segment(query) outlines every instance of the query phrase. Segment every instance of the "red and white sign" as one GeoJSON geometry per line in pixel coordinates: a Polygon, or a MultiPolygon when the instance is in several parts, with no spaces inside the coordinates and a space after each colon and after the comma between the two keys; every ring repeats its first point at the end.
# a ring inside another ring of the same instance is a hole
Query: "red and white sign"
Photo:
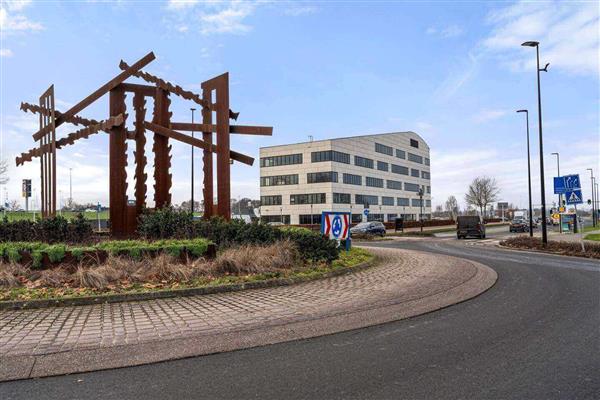
{"type": "Polygon", "coordinates": [[[327,236],[331,239],[338,240],[343,240],[349,238],[349,227],[350,229],[349,214],[347,213],[330,213],[323,213],[323,226],[322,230],[323,234],[327,236]]]}

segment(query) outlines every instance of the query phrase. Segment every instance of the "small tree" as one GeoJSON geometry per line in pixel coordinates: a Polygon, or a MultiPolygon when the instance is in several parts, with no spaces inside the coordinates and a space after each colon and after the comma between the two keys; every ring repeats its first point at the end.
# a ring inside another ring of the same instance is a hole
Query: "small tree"
{"type": "Polygon", "coordinates": [[[8,207],[7,207],[9,211],[20,211],[21,209],[20,203],[16,200],[13,200],[8,203],[8,207]]]}
{"type": "Polygon", "coordinates": [[[465,201],[472,206],[479,209],[480,215],[484,216],[484,211],[487,207],[487,205],[498,200],[499,189],[495,179],[489,177],[484,176],[475,178],[469,186],[468,190],[465,196],[465,201]]]}
{"type": "Polygon", "coordinates": [[[452,196],[449,196],[445,203],[445,210],[449,215],[451,219],[455,220],[459,209],[457,200],[455,196],[451,195],[452,196]]]}

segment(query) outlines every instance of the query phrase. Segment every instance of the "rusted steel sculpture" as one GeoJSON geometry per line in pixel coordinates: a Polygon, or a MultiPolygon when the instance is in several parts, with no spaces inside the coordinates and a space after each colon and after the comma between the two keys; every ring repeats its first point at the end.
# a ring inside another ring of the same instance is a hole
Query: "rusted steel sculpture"
{"type": "Polygon", "coordinates": [[[272,135],[272,127],[230,125],[229,119],[237,119],[239,114],[229,110],[229,81],[228,72],[202,83],[202,97],[141,70],[156,58],[151,52],[130,66],[122,60],[119,65],[121,73],[65,112],[56,111],[54,104],[54,90],[52,86],[40,97],[40,106],[21,102],[21,110],[38,114],[40,119],[40,130],[32,135],[39,145],[16,158],[16,164],[21,165],[35,157],[41,157],[42,212],[44,217],[56,214],[56,150],[101,131],[109,134],[109,202],[112,233],[117,236],[129,235],[135,231],[137,218],[146,206],[147,183],[145,146],[147,141],[146,130],[153,132],[154,174],[154,201],[157,208],[171,205],[171,146],[168,140],[176,140],[203,149],[204,177],[204,218],[217,215],[230,219],[230,165],[233,160],[249,165],[253,165],[253,158],[230,149],[229,134],[272,135]],[[172,122],[170,107],[172,94],[202,106],[202,124],[172,122]],[[109,94],[109,118],[99,121],[82,117],[77,114],[107,93],[109,94]],[[129,140],[135,140],[134,160],[135,164],[135,203],[130,205],[127,196],[127,149],[129,140]],[[64,122],[85,127],[57,140],[55,130],[64,122]],[[133,94],[133,113],[135,130],[128,131],[125,124],[127,118],[126,99],[128,94],[133,94]],[[213,177],[213,153],[217,154],[217,204],[214,204],[213,177]],[[152,121],[147,121],[146,104],[148,96],[153,99],[152,121]],[[153,85],[146,85],[124,82],[133,75],[153,85]],[[178,131],[202,131],[202,139],[194,138],[178,131]],[[216,144],[212,139],[216,132],[216,144]]]}

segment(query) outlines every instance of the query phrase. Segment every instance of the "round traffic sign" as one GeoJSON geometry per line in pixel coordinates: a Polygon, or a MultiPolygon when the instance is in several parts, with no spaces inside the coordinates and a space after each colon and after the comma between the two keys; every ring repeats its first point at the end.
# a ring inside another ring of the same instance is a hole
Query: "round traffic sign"
{"type": "Polygon", "coordinates": [[[339,238],[341,236],[342,232],[342,221],[340,216],[336,215],[333,220],[332,223],[332,233],[335,238],[339,238]]]}

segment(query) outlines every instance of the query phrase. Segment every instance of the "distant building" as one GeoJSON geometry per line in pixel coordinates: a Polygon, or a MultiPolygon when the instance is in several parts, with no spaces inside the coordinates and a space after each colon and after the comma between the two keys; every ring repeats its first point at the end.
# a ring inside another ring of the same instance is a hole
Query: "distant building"
{"type": "Polygon", "coordinates": [[[391,221],[401,216],[408,220],[418,220],[421,210],[418,190],[423,189],[423,219],[429,219],[431,215],[430,150],[425,141],[415,132],[399,132],[332,139],[260,148],[260,188],[261,200],[260,215],[264,222],[282,222],[286,224],[301,224],[320,223],[321,211],[351,211],[353,223],[372,220],[391,221]],[[363,211],[368,207],[368,215],[363,211]]]}

